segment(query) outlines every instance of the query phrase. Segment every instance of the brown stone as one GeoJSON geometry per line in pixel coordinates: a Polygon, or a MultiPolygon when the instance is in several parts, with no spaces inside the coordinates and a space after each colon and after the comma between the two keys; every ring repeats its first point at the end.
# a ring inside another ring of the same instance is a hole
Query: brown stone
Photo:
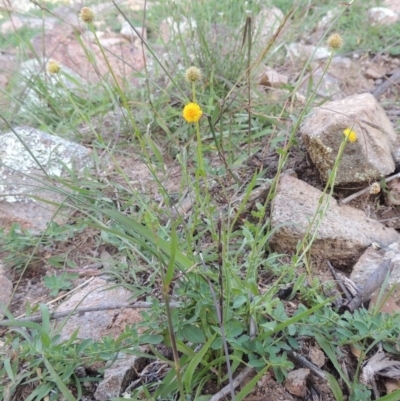
{"type": "MultiPolygon", "coordinates": [[[[363,251],[374,242],[386,246],[400,240],[400,235],[396,230],[389,228],[370,218],[362,211],[351,207],[347,205],[339,206],[334,198],[330,198],[330,204],[321,223],[310,251],[311,253],[339,263],[346,263],[350,260],[357,260],[363,251]]],[[[274,233],[270,242],[273,249],[279,252],[294,253],[298,242],[303,239],[307,232],[308,225],[318,209],[322,192],[302,181],[287,175],[282,175],[277,190],[272,209],[271,223],[274,233]]],[[[311,229],[310,234],[314,235],[314,229],[311,229]]]]}
{"type": "Polygon", "coordinates": [[[370,93],[346,97],[341,100],[324,103],[324,107],[316,107],[304,121],[301,127],[301,133],[309,155],[318,169],[324,181],[326,182],[337,158],[339,148],[344,138],[343,131],[348,128],[356,132],[357,140],[353,143],[348,142],[344,150],[334,184],[364,183],[379,179],[393,172],[395,168],[395,161],[400,161],[399,137],[394,130],[386,113],[370,93]]]}
{"type": "Polygon", "coordinates": [[[305,397],[307,393],[307,379],[310,374],[310,370],[302,368],[300,369],[294,370],[290,372],[285,380],[284,384],[287,391],[291,394],[300,397],[305,397]]]}
{"type": "MultiPolygon", "coordinates": [[[[106,80],[112,83],[112,77],[107,63],[93,36],[82,34],[83,44],[88,52],[92,54],[93,58],[92,63],[88,58],[83,47],[78,41],[73,30],[63,26],[58,26],[44,36],[40,34],[36,36],[32,39],[33,46],[37,54],[43,54],[45,58],[51,58],[55,59],[72,70],[91,83],[101,80],[106,80]]],[[[126,79],[132,82],[136,82],[135,73],[143,68],[145,61],[143,57],[143,51],[138,43],[129,43],[121,37],[114,34],[99,34],[99,36],[109,63],[120,84],[126,79]]]]}

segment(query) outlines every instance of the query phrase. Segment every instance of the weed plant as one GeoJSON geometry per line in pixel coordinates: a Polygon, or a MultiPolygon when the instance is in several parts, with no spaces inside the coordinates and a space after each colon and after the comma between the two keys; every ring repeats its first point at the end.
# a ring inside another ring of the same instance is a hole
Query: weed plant
{"type": "MultiPolygon", "coordinates": [[[[398,344],[400,317],[361,310],[341,315],[332,307],[333,299],[326,296],[327,284],[319,282],[308,259],[309,252],[329,205],[342,155],[347,144],[358,139],[352,126],[343,132],[343,140],[317,210],[293,258],[271,252],[269,242],[272,234],[269,217],[280,176],[287,162],[302,120],[313,105],[318,84],[300,109],[292,101],[310,60],[304,67],[297,84],[287,90],[283,104],[267,105],[256,89],[253,73],[274,54],[279,38],[304,16],[310,14],[310,8],[291,2],[276,2],[288,14],[274,35],[258,49],[252,17],[264,6],[257,2],[214,1],[192,2],[163,0],[148,10],[149,26],[156,26],[168,15],[171,37],[166,46],[168,56],[162,57],[155,49],[156,41],[141,39],[149,54],[148,70],[136,74],[141,80],[140,88],[131,88],[118,80],[97,37],[90,8],[81,11],[81,17],[93,34],[110,69],[109,78],[88,89],[85,96],[66,85],[65,78],[71,78],[56,61],[37,59],[48,75],[25,80],[27,87],[40,95],[47,105],[31,105],[23,117],[13,114],[2,116],[9,130],[18,118],[26,118],[31,124],[57,135],[79,127],[82,122],[89,126],[93,150],[93,169],[59,180],[53,190],[66,196],[66,205],[77,211],[76,223],[62,226],[51,223],[45,232],[36,237],[16,226],[0,233],[2,249],[8,256],[8,265],[24,274],[40,248],[73,238],[90,227],[95,233],[97,242],[112,247],[126,262],[115,261],[109,272],[116,284],[123,285],[148,302],[140,324],[127,326],[117,338],[79,340],[77,331],[66,342],[59,339],[62,325],[54,326],[48,304],[26,305],[26,316],[40,314],[39,320],[19,319],[7,310],[0,325],[11,328],[4,336],[0,369],[0,389],[4,400],[11,400],[22,389],[28,400],[82,399],[91,383],[101,381],[101,376],[80,376],[81,367],[102,361],[113,362],[121,353],[163,361],[168,367],[167,373],[157,381],[130,389],[121,399],[210,400],[204,390],[211,381],[235,401],[245,399],[266,372],[272,371],[277,381],[282,382],[294,365],[287,355],[294,351],[300,352],[306,340],[318,342],[334,368],[326,376],[336,400],[371,400],[371,390],[344,372],[340,360],[346,346],[352,345],[361,349],[363,358],[380,342],[389,353],[399,354],[398,344]],[[158,200],[135,185],[117,160],[127,149],[146,165],[157,190],[158,200]],[[266,179],[266,171],[261,168],[246,175],[240,168],[250,155],[266,145],[279,156],[276,176],[266,179]],[[104,114],[110,106],[118,109],[128,129],[122,136],[106,138],[92,122],[94,116],[104,114]],[[171,159],[180,167],[181,177],[177,192],[169,191],[167,166],[171,159]],[[247,206],[252,191],[266,182],[270,187],[268,195],[250,211],[247,206]],[[239,390],[234,389],[233,377],[249,368],[256,374],[239,390]],[[92,172],[104,170],[104,158],[114,163],[117,177],[105,180],[92,172]],[[296,309],[289,312],[286,302],[277,296],[279,290],[291,288],[288,299],[296,301],[296,309]],[[172,360],[160,352],[162,346],[172,350],[172,360]],[[191,199],[190,211],[181,208],[185,199],[191,199]],[[292,120],[288,130],[282,122],[285,117],[292,120]],[[146,284],[140,279],[144,271],[147,276],[146,284]],[[53,90],[64,95],[55,99],[53,90]]],[[[62,272],[58,275],[45,277],[44,282],[53,296],[70,287],[74,277],[61,269],[77,265],[66,255],[55,255],[50,264],[62,272]]],[[[329,36],[331,55],[325,69],[341,46],[340,36],[329,36]]],[[[350,6],[344,8],[321,38],[321,44],[335,24],[351,12],[350,6]]],[[[25,106],[24,98],[11,91],[9,103],[25,106]]],[[[126,11],[113,2],[118,14],[129,22],[126,11]]],[[[391,401],[400,399],[398,391],[380,399],[391,401]]]]}

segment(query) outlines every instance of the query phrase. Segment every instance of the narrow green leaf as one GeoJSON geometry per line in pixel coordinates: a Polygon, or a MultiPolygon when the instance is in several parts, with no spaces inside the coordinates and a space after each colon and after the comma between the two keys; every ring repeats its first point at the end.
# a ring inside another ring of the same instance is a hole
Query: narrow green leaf
{"type": "Polygon", "coordinates": [[[244,398],[253,390],[257,383],[265,373],[269,370],[270,366],[271,365],[267,365],[267,366],[255,375],[241,390],[236,396],[236,401],[240,401],[244,398]]]}
{"type": "Polygon", "coordinates": [[[348,387],[351,388],[351,386],[348,380],[344,374],[339,364],[334,351],[330,343],[327,342],[321,335],[317,334],[316,333],[315,338],[319,345],[328,356],[330,360],[341,377],[348,387]]]}
{"type": "Polygon", "coordinates": [[[3,361],[3,364],[5,369],[8,376],[11,380],[13,383],[15,380],[15,378],[14,373],[11,366],[10,360],[9,358],[5,358],[3,361]]]}
{"type": "Polygon", "coordinates": [[[190,394],[192,390],[191,385],[193,380],[193,376],[196,369],[198,365],[202,362],[204,363],[203,359],[205,355],[208,351],[210,347],[216,336],[216,334],[214,334],[204,345],[198,353],[191,360],[183,376],[183,382],[185,386],[186,392],[188,394],[190,394]]]}
{"type": "Polygon", "coordinates": [[[322,303],[317,305],[310,309],[308,309],[301,313],[292,317],[292,318],[288,319],[282,323],[277,325],[274,329],[266,333],[259,336],[258,337],[259,341],[265,339],[278,332],[282,330],[288,326],[295,323],[300,320],[301,320],[310,315],[332,301],[331,299],[328,299],[323,302],[322,303]]]}
{"type": "Polygon", "coordinates": [[[336,400],[337,401],[343,401],[343,396],[342,391],[335,377],[327,372],[325,372],[325,376],[326,376],[331,390],[336,400]]]}
{"type": "Polygon", "coordinates": [[[400,401],[400,390],[397,390],[380,398],[375,401],[400,401]]]}
{"type": "Polygon", "coordinates": [[[68,401],[77,401],[75,398],[68,389],[67,387],[56,372],[53,367],[50,363],[46,358],[44,358],[44,362],[51,376],[57,385],[59,389],[67,400],[68,401]]]}

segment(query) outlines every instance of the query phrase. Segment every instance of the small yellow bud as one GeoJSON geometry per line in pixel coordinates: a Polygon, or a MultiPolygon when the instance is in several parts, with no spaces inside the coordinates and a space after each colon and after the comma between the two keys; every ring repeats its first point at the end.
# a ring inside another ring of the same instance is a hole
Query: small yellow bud
{"type": "Polygon", "coordinates": [[[337,33],[334,33],[329,37],[327,41],[328,45],[331,49],[336,50],[342,47],[343,43],[342,37],[337,33]]]}
{"type": "Polygon", "coordinates": [[[60,72],[61,68],[61,66],[59,62],[55,60],[51,59],[50,59],[47,64],[46,68],[48,73],[53,74],[57,74],[60,72]]]}
{"type": "Polygon", "coordinates": [[[91,8],[87,7],[83,7],[80,12],[79,16],[82,21],[89,24],[92,23],[95,19],[95,15],[91,8]]]}
{"type": "Polygon", "coordinates": [[[357,140],[357,136],[356,132],[350,129],[351,128],[346,128],[343,132],[344,136],[348,139],[349,142],[353,143],[357,140]]]}
{"type": "Polygon", "coordinates": [[[201,79],[202,75],[201,70],[198,68],[193,66],[188,69],[187,69],[185,73],[185,77],[186,81],[190,83],[195,82],[201,79]]]}
{"type": "Polygon", "coordinates": [[[378,182],[374,182],[370,187],[370,189],[369,193],[375,195],[379,193],[380,193],[381,189],[381,187],[379,183],[378,182]]]}

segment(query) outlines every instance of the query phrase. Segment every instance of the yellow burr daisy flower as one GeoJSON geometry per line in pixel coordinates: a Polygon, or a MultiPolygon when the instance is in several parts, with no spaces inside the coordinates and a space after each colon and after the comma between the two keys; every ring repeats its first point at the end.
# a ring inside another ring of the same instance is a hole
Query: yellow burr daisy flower
{"type": "Polygon", "coordinates": [[[48,73],[53,74],[57,74],[60,72],[61,68],[61,66],[59,62],[55,60],[51,59],[50,59],[47,64],[46,68],[48,73]]]}
{"type": "Polygon", "coordinates": [[[79,16],[82,21],[89,24],[90,23],[92,23],[95,19],[95,14],[90,7],[83,7],[80,12],[79,16]]]}
{"type": "Polygon", "coordinates": [[[353,143],[357,140],[357,136],[356,132],[350,129],[351,128],[346,128],[343,132],[343,133],[348,140],[349,142],[353,143]]]}
{"type": "Polygon", "coordinates": [[[183,118],[189,123],[193,123],[198,122],[201,117],[203,113],[199,105],[196,103],[191,102],[191,103],[186,104],[183,110],[183,118]]]}
{"type": "Polygon", "coordinates": [[[343,43],[342,37],[337,33],[334,33],[329,37],[327,41],[328,45],[331,49],[336,50],[342,47],[343,43]]]}
{"type": "Polygon", "coordinates": [[[201,79],[202,75],[201,70],[198,68],[193,66],[189,68],[188,68],[185,73],[185,78],[187,82],[192,83],[190,82],[195,82],[201,79]]]}

